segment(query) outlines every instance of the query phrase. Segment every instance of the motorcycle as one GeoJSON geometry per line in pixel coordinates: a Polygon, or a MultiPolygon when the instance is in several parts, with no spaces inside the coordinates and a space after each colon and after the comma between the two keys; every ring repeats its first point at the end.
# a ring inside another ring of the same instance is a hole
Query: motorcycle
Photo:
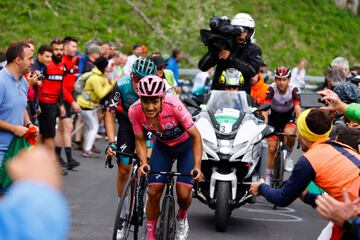
{"type": "Polygon", "coordinates": [[[200,109],[193,100],[185,103],[199,109],[195,113],[194,120],[197,128],[201,134],[203,147],[202,160],[202,170],[205,180],[196,184],[194,188],[194,194],[197,199],[211,208],[215,210],[215,222],[217,231],[226,231],[231,212],[235,209],[250,201],[252,196],[249,192],[249,187],[251,183],[256,181],[260,178],[256,170],[261,157],[262,145],[263,139],[273,133],[273,128],[267,125],[263,120],[259,118],[259,112],[268,110],[271,106],[268,104],[263,105],[254,111],[252,111],[248,103],[250,98],[245,91],[222,91],[212,90],[206,107],[200,109]]]}

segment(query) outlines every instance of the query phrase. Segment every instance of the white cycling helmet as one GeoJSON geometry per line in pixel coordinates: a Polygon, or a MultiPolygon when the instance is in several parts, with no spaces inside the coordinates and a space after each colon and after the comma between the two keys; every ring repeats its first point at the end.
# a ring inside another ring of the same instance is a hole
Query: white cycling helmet
{"type": "Polygon", "coordinates": [[[249,38],[252,39],[254,35],[255,31],[255,22],[253,18],[249,14],[245,13],[239,13],[235,15],[230,24],[234,26],[239,26],[249,28],[250,30],[249,38]]]}

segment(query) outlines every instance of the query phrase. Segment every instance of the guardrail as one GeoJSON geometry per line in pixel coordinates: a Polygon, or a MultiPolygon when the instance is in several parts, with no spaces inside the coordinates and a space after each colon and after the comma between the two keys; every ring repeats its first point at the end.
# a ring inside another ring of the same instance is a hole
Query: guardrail
{"type": "MultiPolygon", "coordinates": [[[[306,75],[305,78],[305,82],[306,82],[305,86],[305,90],[310,91],[314,91],[319,88],[319,87],[324,81],[324,76],[316,76],[306,75]]],[[[183,77],[184,78],[180,78],[184,80],[189,80],[193,78],[196,74],[200,72],[200,70],[198,69],[179,69],[179,75],[183,77]]]]}

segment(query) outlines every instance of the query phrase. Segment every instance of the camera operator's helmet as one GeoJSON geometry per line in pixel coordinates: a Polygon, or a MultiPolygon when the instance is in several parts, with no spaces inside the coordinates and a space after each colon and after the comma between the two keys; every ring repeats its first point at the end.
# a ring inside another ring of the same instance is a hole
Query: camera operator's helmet
{"type": "Polygon", "coordinates": [[[239,87],[243,85],[244,83],[244,78],[242,73],[238,69],[232,68],[228,68],[222,72],[222,75],[220,76],[219,83],[224,85],[226,87],[239,87]]]}
{"type": "Polygon", "coordinates": [[[234,26],[237,26],[247,28],[249,29],[249,39],[252,39],[255,33],[255,22],[253,18],[249,14],[245,13],[239,13],[234,16],[235,17],[231,20],[230,24],[234,26]]]}
{"type": "Polygon", "coordinates": [[[139,97],[163,97],[165,93],[165,84],[163,79],[155,75],[151,75],[143,78],[139,81],[138,85],[138,89],[137,93],[139,97]]]}
{"type": "Polygon", "coordinates": [[[132,66],[132,72],[136,77],[141,78],[142,78],[149,75],[155,75],[157,71],[157,69],[155,64],[152,60],[145,58],[138,58],[132,66]]]}
{"type": "Polygon", "coordinates": [[[290,78],[291,76],[291,70],[283,66],[276,68],[275,74],[275,78],[290,78]]]}

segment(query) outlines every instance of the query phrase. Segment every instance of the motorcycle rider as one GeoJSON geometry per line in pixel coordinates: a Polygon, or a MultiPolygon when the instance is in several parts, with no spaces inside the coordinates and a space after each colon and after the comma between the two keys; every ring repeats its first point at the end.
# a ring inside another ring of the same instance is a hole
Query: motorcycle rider
{"type": "Polygon", "coordinates": [[[250,42],[255,32],[255,21],[248,13],[239,13],[231,20],[230,24],[243,29],[242,33],[235,37],[235,43],[231,50],[222,49],[219,51],[209,50],[200,60],[198,65],[200,70],[205,71],[212,67],[216,66],[211,88],[213,90],[224,90],[224,84],[220,80],[221,75],[224,70],[228,68],[235,68],[242,72],[244,77],[244,81],[243,90],[250,94],[250,79],[258,73],[262,59],[261,55],[262,55],[261,49],[255,44],[250,42]]]}

